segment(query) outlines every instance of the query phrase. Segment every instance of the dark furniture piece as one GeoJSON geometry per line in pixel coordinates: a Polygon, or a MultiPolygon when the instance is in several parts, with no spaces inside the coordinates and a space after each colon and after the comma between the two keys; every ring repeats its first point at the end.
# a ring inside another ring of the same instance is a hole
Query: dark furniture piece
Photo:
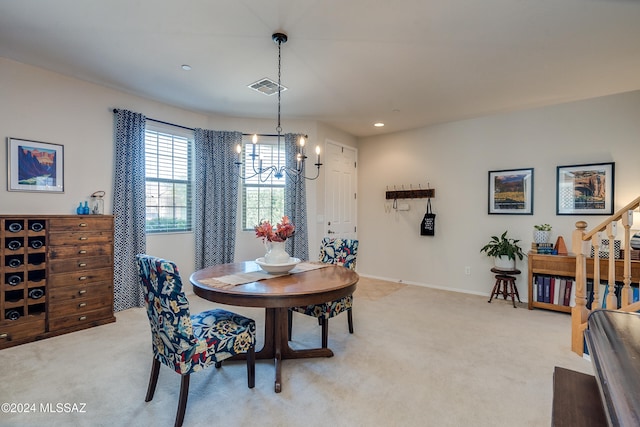
{"type": "Polygon", "coordinates": [[[283,359],[322,357],[331,357],[334,353],[328,348],[305,349],[295,350],[289,346],[287,332],[287,319],[288,307],[313,304],[339,299],[351,294],[355,291],[359,276],[352,270],[338,266],[330,265],[318,269],[275,277],[225,288],[212,287],[201,281],[233,274],[261,271],[260,267],[253,261],[219,265],[197,271],[191,275],[190,280],[196,295],[211,301],[229,305],[265,308],[265,335],[263,348],[256,353],[257,359],[273,359],[275,366],[275,392],[280,392],[282,387],[281,366],[283,359]]]}
{"type": "Polygon", "coordinates": [[[222,361],[239,354],[246,355],[248,383],[249,389],[255,386],[255,352],[256,326],[253,320],[225,310],[217,309],[205,311],[195,315],[190,314],[188,301],[182,289],[182,283],[177,267],[170,261],[146,255],[137,255],[140,283],[143,289],[146,308],[151,327],[153,354],[151,374],[145,401],[152,400],[156,386],[161,362],[182,376],[178,407],[174,426],[182,426],[187,404],[190,374],[212,365],[220,367],[222,361]]]}
{"type": "Polygon", "coordinates": [[[640,339],[640,314],[609,310],[595,310],[589,317],[585,338],[594,370],[593,376],[556,367],[554,378],[554,389],[552,423],[553,427],[616,426],[634,427],[640,425],[640,339]]]}
{"type": "Polygon", "coordinates": [[[491,292],[490,299],[487,301],[490,303],[494,297],[502,295],[505,300],[510,296],[512,300],[513,307],[516,308],[514,295],[521,303],[515,281],[517,277],[513,277],[521,273],[521,271],[517,269],[511,270],[503,270],[495,267],[490,270],[495,273],[496,282],[491,292]]]}
{"type": "Polygon", "coordinates": [[[0,220],[0,349],[108,323],[116,321],[113,311],[113,230],[114,224],[112,215],[1,215],[0,220]]]}

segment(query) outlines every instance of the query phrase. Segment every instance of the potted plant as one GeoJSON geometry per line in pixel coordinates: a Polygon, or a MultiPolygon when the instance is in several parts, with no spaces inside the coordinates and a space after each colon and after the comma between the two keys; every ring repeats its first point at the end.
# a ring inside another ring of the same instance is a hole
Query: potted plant
{"type": "Polygon", "coordinates": [[[522,260],[525,254],[524,253],[519,245],[519,240],[507,237],[507,230],[500,237],[496,236],[492,236],[490,242],[485,245],[479,252],[484,252],[489,256],[494,258],[495,267],[504,270],[511,270],[515,269],[516,257],[522,260]]]}
{"type": "Polygon", "coordinates": [[[543,243],[548,243],[552,226],[548,224],[542,224],[538,225],[534,225],[534,242],[538,244],[543,243]]]}

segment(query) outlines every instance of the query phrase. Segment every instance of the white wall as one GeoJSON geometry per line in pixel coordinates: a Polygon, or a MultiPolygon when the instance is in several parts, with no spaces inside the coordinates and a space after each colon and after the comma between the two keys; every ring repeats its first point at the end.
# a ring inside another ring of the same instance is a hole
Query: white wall
{"type": "MultiPolygon", "coordinates": [[[[367,138],[359,141],[359,246],[358,270],[361,274],[487,295],[493,285],[491,260],[478,251],[492,236],[507,230],[512,237],[520,239],[525,252],[531,247],[533,224],[548,223],[553,226],[552,242],[561,234],[570,249],[571,233],[577,220],[584,220],[592,226],[605,218],[601,216],[555,216],[556,166],[615,161],[615,210],[640,195],[640,91],[625,94],[543,108],[450,123],[396,134],[367,138]],[[487,215],[488,170],[534,168],[534,215],[487,215]],[[411,211],[385,213],[385,192],[387,186],[427,183],[436,190],[432,203],[436,216],[436,237],[419,236],[419,225],[426,208],[424,198],[408,201],[411,211]],[[465,266],[471,267],[471,275],[464,275],[465,266]]],[[[526,259],[518,264],[523,273],[518,281],[521,298],[526,299],[526,259]]]]}
{"type": "MultiPolygon", "coordinates": [[[[113,108],[122,108],[143,113],[148,117],[190,127],[223,130],[236,130],[248,133],[275,133],[275,120],[262,120],[209,116],[188,111],[150,100],[16,62],[0,57],[0,136],[55,143],[64,145],[65,175],[65,194],[7,192],[7,173],[0,173],[0,214],[74,214],[78,203],[87,199],[95,190],[106,190],[105,213],[112,213],[113,181],[113,108]]],[[[148,236],[147,252],[176,261],[186,279],[194,270],[194,240],[193,233],[148,236]]],[[[252,232],[239,232],[236,258],[240,260],[256,258],[264,254],[264,247],[252,232]]],[[[307,194],[310,217],[309,230],[310,246],[317,249],[320,239],[314,226],[317,199],[316,182],[309,182],[307,188],[307,194]]],[[[319,145],[315,121],[282,121],[284,131],[306,133],[312,146],[319,145]]],[[[6,151],[5,147],[0,152],[0,165],[6,165],[6,151]]]]}
{"type": "MultiPolygon", "coordinates": [[[[637,167],[640,129],[640,91],[593,100],[451,123],[412,131],[360,140],[321,123],[309,121],[282,121],[285,132],[307,132],[310,146],[324,145],[327,139],[358,148],[358,236],[361,242],[357,270],[362,274],[488,295],[492,280],[489,270],[492,262],[478,251],[491,235],[507,229],[527,247],[531,243],[532,225],[545,222],[554,225],[554,238],[561,233],[567,241],[576,220],[584,219],[593,224],[602,217],[555,216],[555,174],[557,165],[616,161],[616,208],[640,195],[640,172],[637,167]],[[534,216],[487,215],[487,170],[535,167],[534,216]],[[420,237],[418,229],[425,208],[424,200],[410,200],[411,211],[385,213],[385,191],[387,185],[427,183],[436,189],[434,208],[437,214],[436,237],[420,237]],[[471,266],[471,276],[464,275],[464,266],[471,266]]],[[[264,133],[274,133],[274,121],[206,116],[8,60],[0,57],[0,135],[63,144],[65,152],[65,194],[7,192],[6,173],[0,173],[0,214],[73,214],[78,203],[97,190],[107,190],[105,207],[111,213],[113,169],[113,108],[124,108],[143,113],[149,117],[191,127],[264,133]]],[[[192,233],[149,236],[147,252],[175,260],[185,277],[193,272],[194,246],[192,233]]],[[[315,253],[323,232],[323,225],[317,222],[317,216],[323,214],[324,189],[322,173],[319,180],[307,182],[310,255],[315,253]]],[[[252,259],[263,255],[263,248],[252,232],[239,232],[236,259],[252,259]]],[[[518,265],[523,271],[519,287],[524,297],[525,262],[518,265]]],[[[0,165],[6,165],[6,148],[0,151],[0,165]]]]}

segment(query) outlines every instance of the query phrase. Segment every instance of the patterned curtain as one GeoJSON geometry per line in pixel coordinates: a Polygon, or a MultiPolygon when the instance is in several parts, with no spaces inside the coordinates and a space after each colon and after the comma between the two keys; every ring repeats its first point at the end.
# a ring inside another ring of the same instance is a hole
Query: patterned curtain
{"type": "MultiPolygon", "coordinates": [[[[295,232],[294,237],[286,240],[285,245],[287,252],[293,257],[299,258],[302,260],[309,260],[306,203],[306,188],[305,179],[301,177],[299,180],[295,181],[286,177],[284,207],[284,212],[295,226],[295,232]]],[[[295,169],[297,164],[297,141],[303,134],[285,134],[285,162],[287,168],[295,169]]]]}
{"type": "Polygon", "coordinates": [[[195,199],[194,228],[196,249],[195,253],[196,259],[195,268],[199,269],[218,264],[229,263],[234,261],[239,178],[235,163],[237,156],[235,149],[236,145],[242,143],[242,132],[218,131],[195,129],[195,199]]]}
{"type": "Polygon", "coordinates": [[[114,307],[115,311],[120,311],[125,309],[144,305],[144,298],[142,290],[139,284],[136,260],[135,255],[146,252],[145,205],[145,131],[146,117],[142,114],[120,109],[115,114],[115,166],[113,200],[113,212],[115,216],[114,255],[114,292],[115,296],[114,307]]]}

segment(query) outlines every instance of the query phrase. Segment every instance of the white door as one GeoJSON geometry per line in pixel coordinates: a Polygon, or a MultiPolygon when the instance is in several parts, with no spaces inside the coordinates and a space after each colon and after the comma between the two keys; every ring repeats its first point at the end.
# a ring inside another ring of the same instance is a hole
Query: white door
{"type": "Polygon", "coordinates": [[[357,239],[357,212],[356,208],[357,188],[357,177],[356,172],[357,150],[351,147],[341,145],[331,141],[326,141],[326,160],[325,219],[325,236],[357,239]]]}

